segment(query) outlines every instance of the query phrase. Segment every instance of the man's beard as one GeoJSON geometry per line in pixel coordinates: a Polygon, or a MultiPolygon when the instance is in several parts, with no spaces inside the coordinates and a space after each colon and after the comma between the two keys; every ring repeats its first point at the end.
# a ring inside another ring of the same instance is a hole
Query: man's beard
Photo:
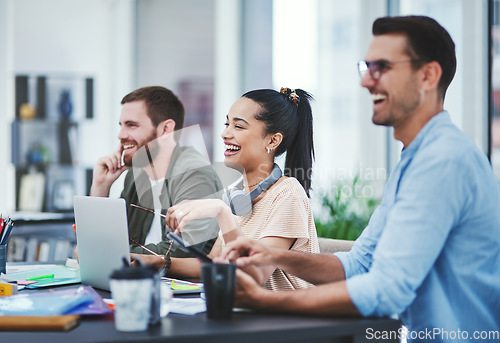
{"type": "Polygon", "coordinates": [[[144,168],[148,166],[153,167],[153,162],[159,154],[160,147],[158,142],[156,139],[151,141],[140,147],[132,157],[132,167],[137,168],[144,168]]]}
{"type": "Polygon", "coordinates": [[[143,168],[151,164],[154,159],[155,159],[159,152],[159,145],[157,141],[157,135],[153,132],[150,137],[146,141],[146,143],[136,145],[137,149],[135,153],[131,156],[124,155],[124,165],[130,167],[143,168]]]}
{"type": "Polygon", "coordinates": [[[403,120],[406,120],[419,107],[421,103],[421,99],[419,95],[419,91],[416,86],[416,82],[410,82],[405,86],[407,96],[403,98],[401,96],[393,99],[393,103],[391,107],[384,110],[389,112],[384,115],[379,115],[377,119],[375,112],[372,118],[372,122],[376,125],[384,126],[389,127],[394,127],[403,120]]]}

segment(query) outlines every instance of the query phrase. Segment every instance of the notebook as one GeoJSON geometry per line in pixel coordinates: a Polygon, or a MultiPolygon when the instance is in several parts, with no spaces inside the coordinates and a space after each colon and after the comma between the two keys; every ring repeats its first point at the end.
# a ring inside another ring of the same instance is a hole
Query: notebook
{"type": "Polygon", "coordinates": [[[82,284],[90,285],[99,289],[110,290],[109,279],[112,271],[123,267],[123,258],[130,262],[130,255],[128,237],[128,229],[126,203],[124,199],[114,199],[102,197],[74,196],[74,209],[81,280],[82,284]]]}

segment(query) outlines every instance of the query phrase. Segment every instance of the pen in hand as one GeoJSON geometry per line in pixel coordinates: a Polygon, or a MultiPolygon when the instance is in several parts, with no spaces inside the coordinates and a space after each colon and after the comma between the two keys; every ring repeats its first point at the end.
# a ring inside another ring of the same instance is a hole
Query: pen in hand
{"type": "Polygon", "coordinates": [[[147,211],[158,215],[164,218],[166,218],[166,215],[165,215],[161,213],[159,213],[147,208],[139,206],[135,204],[130,204],[131,207],[133,207],[147,211]]]}
{"type": "MultiPolygon", "coordinates": [[[[148,208],[144,207],[134,204],[130,204],[131,207],[133,207],[149,212],[160,216],[166,219],[167,217],[166,215],[158,212],[156,212],[148,208]]],[[[166,228],[170,231],[173,232],[175,231],[171,229],[170,229],[167,224],[166,228]]]]}
{"type": "MultiPolygon", "coordinates": [[[[145,250],[163,259],[167,258],[166,257],[169,253],[172,247],[173,243],[173,241],[171,240],[167,251],[164,256],[158,254],[139,243],[135,241],[131,238],[129,236],[129,240],[141,247],[145,250]]],[[[134,204],[130,204],[130,206],[156,214],[166,219],[166,215],[162,214],[163,213],[158,213],[150,209],[134,204]]],[[[167,228],[168,230],[168,225],[167,228]]]]}
{"type": "Polygon", "coordinates": [[[129,237],[129,240],[136,244],[143,249],[149,252],[154,255],[163,259],[165,259],[165,257],[164,256],[157,253],[148,248],[129,237]]]}

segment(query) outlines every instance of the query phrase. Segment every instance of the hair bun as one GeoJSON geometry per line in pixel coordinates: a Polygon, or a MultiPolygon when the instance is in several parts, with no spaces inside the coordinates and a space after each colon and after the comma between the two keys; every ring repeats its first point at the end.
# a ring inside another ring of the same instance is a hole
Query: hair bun
{"type": "Polygon", "coordinates": [[[281,87],[280,92],[282,94],[286,95],[288,100],[297,105],[297,107],[300,102],[300,97],[296,94],[295,89],[291,89],[287,87],[281,87]]]}

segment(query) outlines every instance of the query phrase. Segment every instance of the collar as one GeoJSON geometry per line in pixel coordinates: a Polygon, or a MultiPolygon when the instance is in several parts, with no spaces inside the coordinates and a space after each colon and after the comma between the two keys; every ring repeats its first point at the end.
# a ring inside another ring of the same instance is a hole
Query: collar
{"type": "Polygon", "coordinates": [[[434,127],[443,125],[444,124],[451,123],[451,119],[449,114],[445,109],[431,118],[420,131],[410,144],[410,145],[402,150],[401,155],[401,159],[407,156],[413,155],[420,147],[423,141],[428,134],[434,127]]]}

